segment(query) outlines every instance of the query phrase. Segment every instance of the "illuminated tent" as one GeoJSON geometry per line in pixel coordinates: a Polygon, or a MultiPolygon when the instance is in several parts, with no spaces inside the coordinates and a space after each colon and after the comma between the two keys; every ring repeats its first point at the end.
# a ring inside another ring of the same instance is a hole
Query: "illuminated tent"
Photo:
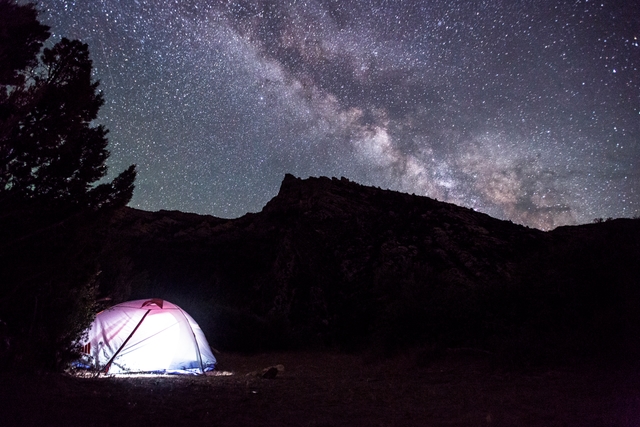
{"type": "Polygon", "coordinates": [[[201,329],[191,316],[175,304],[159,299],[126,301],[99,313],[92,324],[83,347],[84,358],[91,367],[105,373],[114,374],[151,372],[155,373],[186,374],[201,374],[214,369],[216,361],[201,329]]]}

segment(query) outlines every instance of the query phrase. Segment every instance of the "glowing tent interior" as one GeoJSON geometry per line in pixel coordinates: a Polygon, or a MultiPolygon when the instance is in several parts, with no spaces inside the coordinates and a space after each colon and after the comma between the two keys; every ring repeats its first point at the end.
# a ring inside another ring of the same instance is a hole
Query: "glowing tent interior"
{"type": "Polygon", "coordinates": [[[202,374],[215,368],[216,360],[202,330],[191,316],[175,304],[159,299],[137,300],[121,303],[99,313],[88,331],[83,348],[84,360],[88,360],[88,366],[107,374],[144,373],[183,374],[202,374]]]}

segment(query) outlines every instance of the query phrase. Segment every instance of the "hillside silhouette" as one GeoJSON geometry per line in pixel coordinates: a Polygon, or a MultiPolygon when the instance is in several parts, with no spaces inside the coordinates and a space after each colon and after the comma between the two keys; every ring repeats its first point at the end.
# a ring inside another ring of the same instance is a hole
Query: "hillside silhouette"
{"type": "Polygon", "coordinates": [[[111,302],[134,297],[163,297],[186,308],[199,322],[214,347],[237,351],[335,347],[345,350],[369,349],[387,355],[410,346],[425,348],[430,358],[452,349],[467,349],[525,362],[569,361],[578,359],[633,360],[638,351],[640,252],[640,220],[618,219],[599,223],[563,227],[547,232],[496,219],[476,211],[424,197],[360,185],[343,178],[298,178],[286,174],[278,194],[260,211],[233,220],[173,211],[148,212],[127,208],[121,211],[112,224],[100,283],[111,302]]]}

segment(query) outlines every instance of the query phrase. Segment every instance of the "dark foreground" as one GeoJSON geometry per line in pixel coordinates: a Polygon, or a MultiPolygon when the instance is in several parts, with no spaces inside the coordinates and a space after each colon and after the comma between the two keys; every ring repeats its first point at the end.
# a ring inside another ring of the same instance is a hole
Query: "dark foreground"
{"type": "Polygon", "coordinates": [[[580,367],[560,368],[506,369],[478,354],[450,353],[436,362],[418,353],[382,360],[359,356],[324,353],[288,353],[247,356],[228,354],[220,356],[220,369],[234,374],[229,376],[85,379],[64,375],[0,374],[0,426],[9,426],[357,426],[640,426],[640,369],[580,367]],[[277,364],[284,364],[285,370],[272,379],[264,379],[250,373],[277,364]]]}

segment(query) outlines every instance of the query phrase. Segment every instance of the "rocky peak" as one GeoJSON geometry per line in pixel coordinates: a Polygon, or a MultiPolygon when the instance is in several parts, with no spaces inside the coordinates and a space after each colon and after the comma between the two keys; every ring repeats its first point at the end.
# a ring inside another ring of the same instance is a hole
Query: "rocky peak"
{"type": "Polygon", "coordinates": [[[625,301],[640,301],[640,295],[633,285],[640,273],[637,261],[640,256],[640,221],[620,220],[544,232],[497,219],[472,210],[428,198],[357,184],[345,178],[314,177],[302,179],[286,174],[278,194],[259,212],[230,220],[177,212],[145,212],[127,209],[112,227],[113,240],[122,246],[113,252],[130,258],[133,271],[147,275],[150,284],[134,292],[134,296],[157,296],[198,305],[207,320],[200,322],[219,345],[238,348],[265,339],[300,343],[313,338],[342,344],[381,334],[392,342],[430,339],[463,345],[507,331],[522,330],[537,324],[552,331],[554,322],[596,326],[594,318],[614,313],[629,317],[629,310],[615,308],[625,301]],[[264,331],[260,336],[247,335],[248,331],[264,331]],[[269,328],[284,328],[273,335],[269,328]]]}

